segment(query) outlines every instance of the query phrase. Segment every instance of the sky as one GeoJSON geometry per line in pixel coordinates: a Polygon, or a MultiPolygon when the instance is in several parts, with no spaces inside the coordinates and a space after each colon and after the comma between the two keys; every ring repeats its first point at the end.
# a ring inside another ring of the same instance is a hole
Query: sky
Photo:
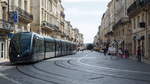
{"type": "Polygon", "coordinates": [[[67,21],[71,21],[71,23],[74,28],[78,28],[80,32],[84,35],[84,42],[87,43],[92,43],[94,39],[94,37],[98,31],[98,26],[99,26],[101,22],[101,18],[103,14],[106,10],[107,9],[107,5],[110,0],[62,0],[63,6],[65,10],[66,18],[67,21]]]}

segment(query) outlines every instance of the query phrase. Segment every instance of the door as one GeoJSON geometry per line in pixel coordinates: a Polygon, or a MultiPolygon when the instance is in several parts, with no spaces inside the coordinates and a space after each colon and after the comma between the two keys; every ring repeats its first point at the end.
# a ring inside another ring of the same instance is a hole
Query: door
{"type": "Polygon", "coordinates": [[[4,58],[4,42],[0,42],[0,58],[4,58]]]}

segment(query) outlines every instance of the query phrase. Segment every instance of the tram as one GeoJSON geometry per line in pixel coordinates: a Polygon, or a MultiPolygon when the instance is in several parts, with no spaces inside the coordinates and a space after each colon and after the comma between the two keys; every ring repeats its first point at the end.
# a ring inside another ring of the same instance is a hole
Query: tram
{"type": "Polygon", "coordinates": [[[23,32],[19,33],[16,33],[13,37],[10,42],[9,54],[10,62],[13,64],[28,63],[37,62],[42,60],[51,58],[55,57],[59,57],[61,56],[75,54],[76,52],[76,44],[75,44],[71,42],[57,39],[49,37],[45,37],[35,33],[29,32],[23,32]]]}

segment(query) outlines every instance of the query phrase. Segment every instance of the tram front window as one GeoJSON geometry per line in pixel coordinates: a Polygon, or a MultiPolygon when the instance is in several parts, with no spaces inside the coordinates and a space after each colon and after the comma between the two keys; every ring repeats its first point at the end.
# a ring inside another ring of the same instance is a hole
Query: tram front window
{"type": "Polygon", "coordinates": [[[21,55],[25,54],[25,53],[29,52],[30,47],[31,43],[31,35],[27,34],[18,34],[14,36],[12,43],[13,52],[16,52],[16,54],[21,55]]]}

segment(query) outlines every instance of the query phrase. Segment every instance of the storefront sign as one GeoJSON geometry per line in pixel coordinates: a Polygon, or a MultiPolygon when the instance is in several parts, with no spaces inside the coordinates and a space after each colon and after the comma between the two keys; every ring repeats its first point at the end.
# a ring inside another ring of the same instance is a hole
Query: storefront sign
{"type": "Polygon", "coordinates": [[[10,13],[11,22],[15,23],[15,24],[19,23],[19,15],[18,11],[15,11],[10,13]]]}

